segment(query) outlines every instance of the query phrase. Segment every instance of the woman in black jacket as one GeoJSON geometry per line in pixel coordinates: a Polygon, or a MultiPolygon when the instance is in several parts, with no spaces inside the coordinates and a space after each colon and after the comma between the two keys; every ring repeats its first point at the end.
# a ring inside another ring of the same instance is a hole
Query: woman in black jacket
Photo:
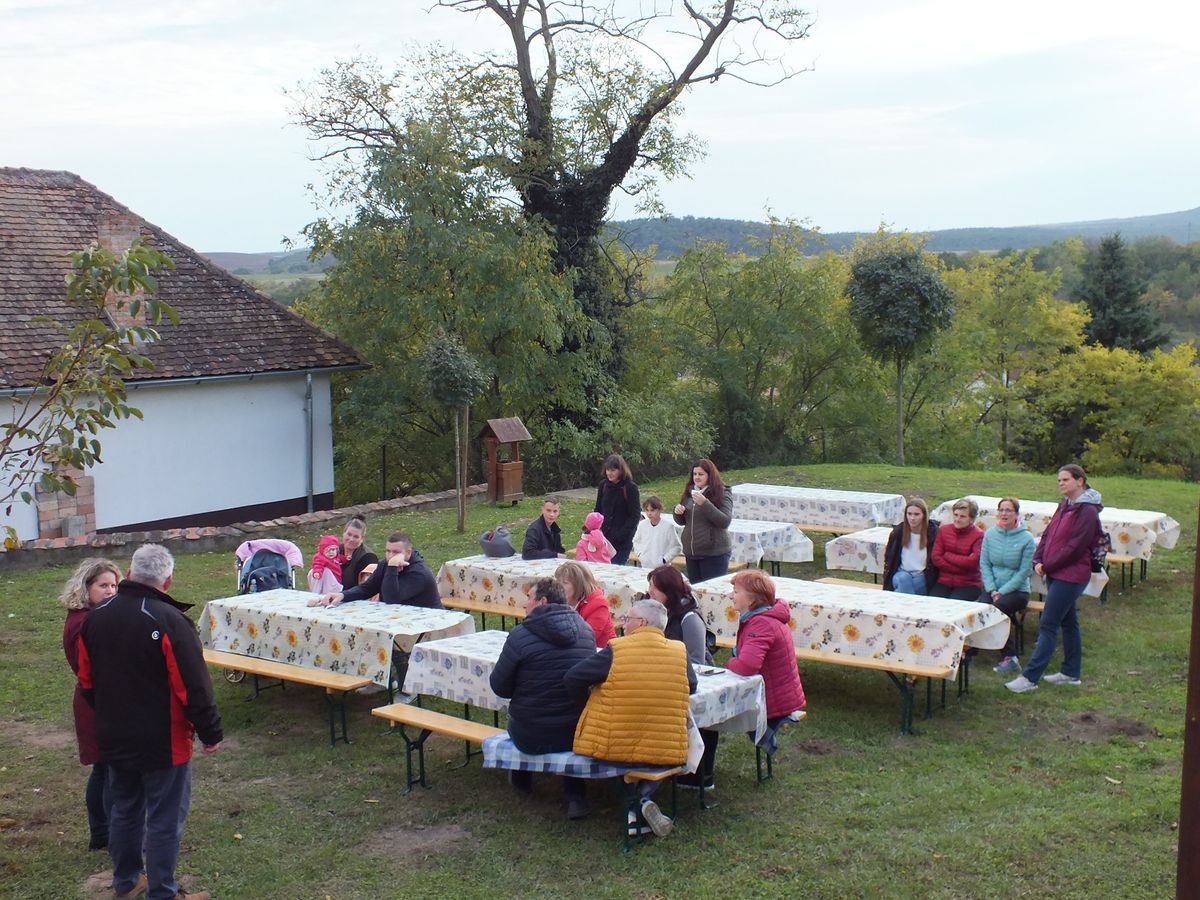
{"type": "Polygon", "coordinates": [[[894,527],[886,545],[883,590],[910,594],[927,595],[937,582],[938,571],[932,560],[932,551],[938,528],[938,523],[930,520],[926,502],[920,498],[912,498],[906,504],[904,521],[894,527]]]}
{"type": "Polygon", "coordinates": [[[615,549],[612,564],[621,565],[626,563],[632,550],[632,543],[641,515],[639,491],[633,480],[630,468],[621,455],[612,453],[604,462],[604,479],[599,485],[594,510],[605,515],[601,530],[615,549]]]}

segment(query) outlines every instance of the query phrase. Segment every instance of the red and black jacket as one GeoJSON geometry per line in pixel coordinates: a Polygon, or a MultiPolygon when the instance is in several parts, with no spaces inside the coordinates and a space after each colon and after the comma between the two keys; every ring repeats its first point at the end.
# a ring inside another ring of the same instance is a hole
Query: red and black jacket
{"type": "Polygon", "coordinates": [[[92,609],[83,624],[78,644],[78,677],[85,699],[95,707],[97,738],[102,762],[120,768],[147,772],[186,763],[191,759],[194,731],[207,746],[219,743],[223,737],[221,721],[195,624],[182,612],[190,607],[149,586],[124,579],[112,599],[92,609]]]}

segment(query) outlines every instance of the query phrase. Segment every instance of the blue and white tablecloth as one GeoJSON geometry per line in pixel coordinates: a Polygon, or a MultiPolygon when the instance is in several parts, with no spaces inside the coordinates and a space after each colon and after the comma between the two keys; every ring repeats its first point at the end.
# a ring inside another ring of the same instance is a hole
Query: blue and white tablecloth
{"type": "Polygon", "coordinates": [[[750,483],[733,485],[733,514],[734,518],[788,522],[803,528],[859,529],[899,523],[903,515],[905,501],[903,496],[896,494],[848,491],[750,483]]]}

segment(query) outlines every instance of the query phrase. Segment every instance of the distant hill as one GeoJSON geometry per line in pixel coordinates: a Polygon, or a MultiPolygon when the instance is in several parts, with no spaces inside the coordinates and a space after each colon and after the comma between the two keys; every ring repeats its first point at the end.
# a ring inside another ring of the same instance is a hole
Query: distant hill
{"type": "MultiPolygon", "coordinates": [[[[929,232],[928,250],[939,252],[968,251],[991,251],[1032,248],[1072,237],[1094,240],[1117,231],[1129,241],[1147,237],[1165,237],[1181,244],[1200,239],[1200,211],[1199,207],[1188,211],[1127,218],[1028,226],[960,228],[929,232]]],[[[642,251],[657,246],[656,257],[662,259],[677,259],[697,240],[724,241],[728,247],[753,255],[758,252],[753,243],[767,236],[770,227],[765,223],[726,219],[685,217],[665,219],[646,218],[612,222],[609,227],[634,247],[642,251]]],[[[815,235],[805,249],[808,253],[827,249],[837,251],[851,247],[857,238],[867,236],[865,232],[837,232],[815,235]]]]}
{"type": "Polygon", "coordinates": [[[233,274],[240,276],[274,274],[274,275],[319,273],[330,267],[334,261],[330,254],[315,263],[308,260],[309,250],[305,248],[285,253],[281,252],[247,253],[241,252],[212,252],[203,254],[211,261],[233,274]]]}

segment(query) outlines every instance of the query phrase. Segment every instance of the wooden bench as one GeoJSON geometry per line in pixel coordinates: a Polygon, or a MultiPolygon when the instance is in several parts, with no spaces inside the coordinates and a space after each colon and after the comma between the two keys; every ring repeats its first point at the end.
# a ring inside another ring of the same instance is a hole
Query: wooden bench
{"type": "MultiPolygon", "coordinates": [[[[927,678],[926,719],[932,717],[932,682],[936,679],[942,681],[941,707],[946,708],[946,683],[953,671],[950,666],[923,666],[899,663],[898,661],[860,657],[795,647],[795,655],[798,661],[817,662],[884,672],[901,693],[901,735],[913,734],[913,713],[915,705],[915,684],[918,678],[927,678]]],[[[960,663],[957,683],[959,697],[969,690],[969,656],[964,656],[960,663]]],[[[733,648],[737,642],[729,638],[718,637],[716,643],[718,647],[733,648]]]]}
{"type": "Polygon", "coordinates": [[[260,676],[278,681],[277,685],[282,691],[287,681],[324,688],[329,714],[331,747],[340,739],[349,745],[345,711],[345,697],[348,692],[373,684],[369,678],[303,667],[229,652],[205,649],[203,653],[207,665],[254,675],[254,692],[249,699],[254,700],[265,688],[260,687],[260,676]],[[341,736],[337,737],[335,727],[335,717],[340,714],[341,736]]]}
{"type": "Polygon", "coordinates": [[[506,618],[523,619],[527,612],[521,607],[512,607],[481,601],[473,601],[469,599],[450,596],[440,598],[444,608],[474,613],[480,613],[483,630],[487,629],[486,615],[491,614],[498,615],[501,619],[501,629],[507,629],[506,618]]]}
{"type": "Polygon", "coordinates": [[[424,745],[430,735],[436,733],[463,740],[469,743],[481,744],[486,738],[502,733],[504,729],[402,703],[396,703],[372,709],[372,715],[385,719],[396,726],[406,745],[406,787],[402,793],[409,794],[415,784],[429,789],[426,775],[424,745]],[[413,778],[413,754],[415,750],[418,758],[418,776],[413,778]],[[416,738],[410,737],[406,729],[410,726],[419,730],[416,738]]]}
{"type": "Polygon", "coordinates": [[[803,532],[815,532],[836,535],[840,536],[855,533],[865,529],[859,526],[849,527],[828,526],[800,523],[792,523],[803,532]]]}
{"type": "MultiPolygon", "coordinates": [[[[1146,560],[1129,555],[1108,553],[1106,557],[1106,569],[1109,564],[1116,563],[1120,566],[1121,587],[1122,591],[1126,586],[1126,572],[1128,568],[1128,587],[1134,587],[1135,573],[1134,563],[1140,561],[1141,578],[1145,581],[1148,571],[1148,564],[1146,560]]],[[[1107,593],[1107,587],[1103,593],[1107,593]]]]}
{"type": "Polygon", "coordinates": [[[871,583],[845,578],[833,577],[832,576],[815,579],[816,583],[847,586],[870,589],[882,590],[882,585],[878,583],[871,583]]]}

